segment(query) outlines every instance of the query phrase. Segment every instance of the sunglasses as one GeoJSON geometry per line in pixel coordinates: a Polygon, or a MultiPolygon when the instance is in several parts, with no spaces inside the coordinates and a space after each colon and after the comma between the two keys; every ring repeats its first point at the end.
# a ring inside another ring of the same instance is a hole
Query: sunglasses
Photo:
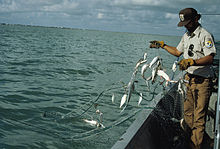
{"type": "Polygon", "coordinates": [[[194,56],[193,50],[194,46],[192,43],[189,47],[188,54],[191,58],[192,57],[194,56]]]}

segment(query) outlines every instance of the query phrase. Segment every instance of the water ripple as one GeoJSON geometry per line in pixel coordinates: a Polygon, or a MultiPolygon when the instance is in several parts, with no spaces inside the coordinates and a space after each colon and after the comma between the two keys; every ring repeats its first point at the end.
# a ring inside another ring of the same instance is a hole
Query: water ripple
{"type": "MultiPolygon", "coordinates": [[[[153,39],[161,39],[161,36],[151,35],[97,31],[73,29],[65,29],[11,25],[5,26],[0,24],[0,114],[0,148],[23,148],[21,149],[38,148],[46,149],[55,148],[78,148],[82,149],[93,148],[110,148],[117,140],[127,128],[132,121],[129,117],[134,114],[138,109],[137,105],[138,95],[133,95],[129,106],[122,114],[119,107],[120,101],[124,91],[122,82],[127,83],[130,77],[136,62],[142,56],[144,52],[149,52],[149,59],[158,54],[158,52],[146,49],[146,42],[153,39]],[[103,123],[107,129],[101,129],[88,124],[82,119],[99,120],[99,116],[96,112],[97,109],[103,113],[103,123]],[[114,92],[116,101],[112,104],[111,97],[114,92]]],[[[165,39],[173,43],[179,40],[175,37],[168,37],[165,39]]],[[[169,57],[166,65],[172,64],[174,60],[169,57]]],[[[166,52],[160,55],[166,56],[166,52]]]]}

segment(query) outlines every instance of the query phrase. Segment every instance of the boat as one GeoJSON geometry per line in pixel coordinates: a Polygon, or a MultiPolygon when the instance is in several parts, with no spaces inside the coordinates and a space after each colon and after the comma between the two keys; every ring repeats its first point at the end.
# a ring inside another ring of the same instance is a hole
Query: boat
{"type": "MultiPolygon", "coordinates": [[[[180,121],[183,117],[182,113],[183,109],[183,99],[181,95],[177,90],[178,86],[178,82],[168,88],[166,94],[162,92],[156,96],[154,100],[150,106],[155,107],[154,109],[143,109],[136,118],[126,131],[118,140],[112,147],[112,149],[188,149],[188,139],[187,135],[180,126],[180,121]]],[[[205,149],[211,149],[209,144],[214,138],[214,149],[220,149],[219,141],[220,129],[219,123],[220,123],[219,117],[220,115],[220,102],[219,100],[220,90],[218,87],[220,83],[218,78],[220,77],[219,68],[219,60],[217,55],[213,63],[216,74],[215,84],[213,88],[212,95],[210,100],[206,126],[206,130],[204,142],[205,149]]],[[[175,79],[177,82],[180,77],[179,74],[175,79]]]]}

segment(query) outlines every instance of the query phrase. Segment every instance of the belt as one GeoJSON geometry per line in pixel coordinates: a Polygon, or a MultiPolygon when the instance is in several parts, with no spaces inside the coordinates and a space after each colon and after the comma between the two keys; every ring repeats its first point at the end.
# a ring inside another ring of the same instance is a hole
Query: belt
{"type": "Polygon", "coordinates": [[[194,80],[196,84],[200,84],[204,82],[205,79],[207,79],[211,80],[211,78],[207,78],[200,76],[188,73],[185,74],[189,77],[189,82],[191,85],[192,78],[194,80]]]}
{"type": "Polygon", "coordinates": [[[185,74],[187,74],[189,78],[200,78],[207,79],[204,77],[200,76],[188,73],[185,74]]]}

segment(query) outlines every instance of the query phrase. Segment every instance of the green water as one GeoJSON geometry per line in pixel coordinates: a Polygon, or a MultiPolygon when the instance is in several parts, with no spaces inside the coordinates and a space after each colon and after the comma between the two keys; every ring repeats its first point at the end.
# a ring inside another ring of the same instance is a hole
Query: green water
{"type": "MultiPolygon", "coordinates": [[[[138,108],[137,104],[139,96],[134,93],[128,106],[123,113],[119,107],[121,98],[124,95],[123,82],[127,84],[132,74],[136,62],[147,52],[149,62],[156,56],[160,56],[163,60],[163,66],[168,74],[172,76],[171,67],[176,58],[170,55],[162,49],[157,50],[149,49],[147,44],[151,40],[165,40],[167,44],[175,46],[179,43],[180,37],[124,33],[87,30],[69,29],[38,27],[11,25],[1,25],[0,28],[0,148],[17,148],[15,149],[36,148],[61,149],[65,148],[84,149],[92,148],[97,149],[110,148],[119,138],[134,120],[137,112],[141,109],[148,107],[150,101],[143,101],[138,108]],[[103,114],[103,124],[106,128],[98,128],[85,123],[82,119],[90,119],[97,120],[98,116],[95,112],[98,108],[103,114]],[[112,94],[115,94],[115,103],[111,102],[112,94]]],[[[144,93],[146,98],[153,101],[154,95],[161,91],[161,86],[152,85],[155,94],[146,91],[146,86],[139,72],[137,78],[136,91],[144,93]]],[[[151,75],[149,71],[147,75],[151,75]]]]}

